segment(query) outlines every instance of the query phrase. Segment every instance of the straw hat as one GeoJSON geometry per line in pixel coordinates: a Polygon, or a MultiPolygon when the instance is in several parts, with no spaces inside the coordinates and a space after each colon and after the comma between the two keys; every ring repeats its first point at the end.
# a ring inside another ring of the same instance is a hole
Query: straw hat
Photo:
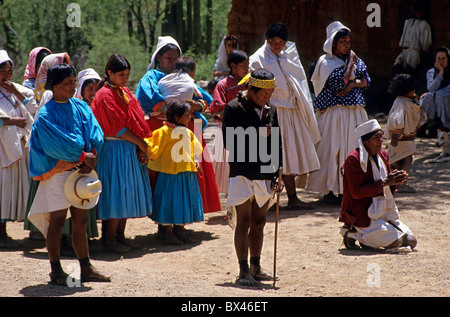
{"type": "Polygon", "coordinates": [[[88,174],[81,174],[77,169],[68,177],[65,183],[64,188],[65,197],[72,206],[82,209],[90,209],[96,206],[98,202],[100,194],[102,190],[102,186],[100,181],[96,172],[93,170],[88,174]]]}

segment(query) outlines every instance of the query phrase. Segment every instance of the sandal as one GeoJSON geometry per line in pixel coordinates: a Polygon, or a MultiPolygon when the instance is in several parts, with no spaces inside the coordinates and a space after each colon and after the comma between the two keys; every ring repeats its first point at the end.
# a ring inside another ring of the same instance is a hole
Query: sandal
{"type": "Polygon", "coordinates": [[[111,282],[111,277],[105,276],[97,271],[97,269],[92,266],[91,266],[89,271],[88,274],[82,275],[81,276],[81,282],[111,282]]]}
{"type": "Polygon", "coordinates": [[[59,286],[68,286],[67,284],[67,280],[69,276],[69,274],[68,274],[61,270],[62,271],[53,272],[49,273],[50,281],[51,284],[59,286]]]}
{"type": "MultiPolygon", "coordinates": [[[[274,280],[274,276],[270,273],[265,271],[260,268],[257,269],[257,270],[253,272],[251,269],[251,273],[253,277],[256,281],[272,281],[274,280]]],[[[278,276],[277,279],[278,281],[278,276]]]]}
{"type": "Polygon", "coordinates": [[[131,250],[131,247],[124,245],[116,241],[112,243],[105,246],[107,251],[114,253],[120,253],[118,254],[125,253],[131,250]]]}
{"type": "Polygon", "coordinates": [[[249,273],[241,274],[241,275],[237,277],[235,282],[237,285],[244,286],[258,286],[259,284],[259,282],[253,278],[251,274],[248,272],[249,273]]]}
{"type": "Polygon", "coordinates": [[[170,235],[166,237],[165,242],[170,245],[182,245],[183,243],[182,241],[178,239],[175,235],[170,235]]]}
{"type": "Polygon", "coordinates": [[[348,237],[349,230],[344,234],[343,241],[344,245],[347,249],[352,250],[358,250],[361,248],[356,244],[356,240],[352,238],[348,237]]]}

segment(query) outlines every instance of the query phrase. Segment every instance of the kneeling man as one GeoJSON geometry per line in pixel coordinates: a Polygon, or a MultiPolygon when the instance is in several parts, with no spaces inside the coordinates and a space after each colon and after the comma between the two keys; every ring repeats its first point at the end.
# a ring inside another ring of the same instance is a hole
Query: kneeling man
{"type": "Polygon", "coordinates": [[[359,147],[353,151],[347,156],[342,169],[344,190],[339,221],[345,223],[341,230],[344,240],[344,244],[348,249],[360,248],[355,244],[357,240],[362,247],[380,248],[389,249],[407,247],[407,249],[416,247],[417,241],[412,232],[406,225],[399,220],[399,215],[393,194],[397,185],[404,183],[408,174],[402,170],[391,171],[387,152],[382,150],[383,134],[381,127],[376,120],[370,120],[357,127],[355,131],[359,139],[359,147]]]}

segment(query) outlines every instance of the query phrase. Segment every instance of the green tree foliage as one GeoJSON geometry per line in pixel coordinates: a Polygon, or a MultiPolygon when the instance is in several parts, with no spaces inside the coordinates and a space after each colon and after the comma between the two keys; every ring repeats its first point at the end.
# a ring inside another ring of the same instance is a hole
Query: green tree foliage
{"type": "Polygon", "coordinates": [[[48,47],[54,53],[67,52],[71,58],[71,64],[79,71],[88,67],[94,68],[101,76],[104,72],[104,66],[108,58],[114,53],[122,54],[129,60],[132,66],[130,86],[135,87],[141,77],[145,74],[159,35],[170,35],[175,37],[182,47],[184,53],[194,57],[197,62],[197,80],[211,80],[214,63],[217,56],[217,49],[223,37],[227,32],[226,26],[228,13],[231,8],[231,0],[212,1],[208,0],[73,0],[66,1],[56,0],[0,0],[0,49],[6,49],[15,63],[14,81],[21,83],[29,52],[35,47],[40,46],[48,47]],[[80,27],[69,27],[67,21],[69,14],[68,7],[70,3],[78,4],[80,9],[80,27]]]}

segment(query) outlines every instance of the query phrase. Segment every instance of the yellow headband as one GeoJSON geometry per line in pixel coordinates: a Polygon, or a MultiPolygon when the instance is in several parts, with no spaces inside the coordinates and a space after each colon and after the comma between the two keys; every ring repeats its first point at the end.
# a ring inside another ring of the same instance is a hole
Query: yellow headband
{"type": "Polygon", "coordinates": [[[265,89],[270,89],[275,88],[275,79],[267,80],[258,79],[251,77],[251,73],[248,73],[239,83],[239,85],[241,85],[247,82],[247,84],[252,86],[255,87],[265,89]]]}

